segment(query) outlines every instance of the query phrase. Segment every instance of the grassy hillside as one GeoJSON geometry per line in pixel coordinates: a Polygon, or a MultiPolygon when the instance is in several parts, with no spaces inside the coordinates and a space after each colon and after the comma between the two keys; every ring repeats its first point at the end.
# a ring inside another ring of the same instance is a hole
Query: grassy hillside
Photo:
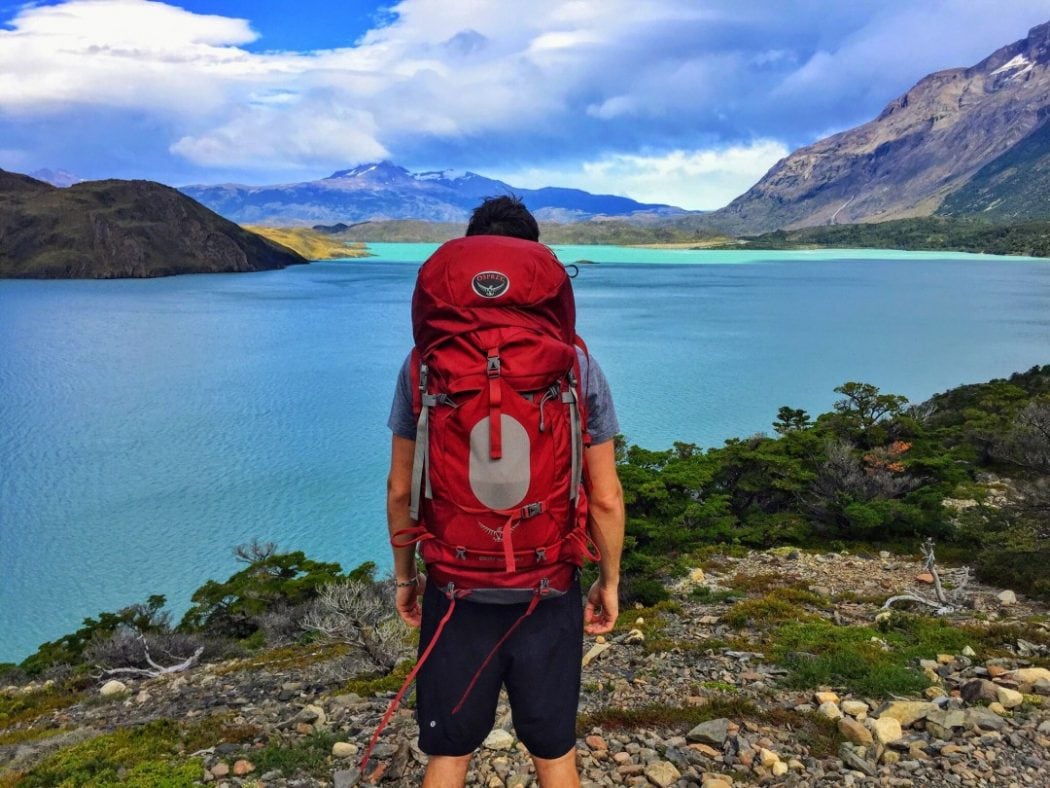
{"type": "Polygon", "coordinates": [[[787,231],[781,230],[756,236],[743,237],[732,248],[787,249],[814,248],[877,248],[916,251],[956,251],[1005,255],[1050,257],[1050,220],[1037,220],[1008,224],[995,224],[981,221],[940,217],[929,217],[868,224],[842,225],[806,228],[787,231]]]}
{"type": "Polygon", "coordinates": [[[362,243],[342,241],[330,234],[307,228],[280,228],[245,225],[245,229],[294,251],[309,260],[319,260],[367,257],[369,254],[362,243]]]}
{"type": "Polygon", "coordinates": [[[0,171],[0,277],[35,278],[96,278],[149,277],[188,273],[243,272],[273,269],[307,261],[298,254],[239,227],[173,189],[154,182],[111,180],[79,183],[63,190],[21,175],[0,171]]]}
{"type": "Polygon", "coordinates": [[[1036,220],[1050,216],[1050,123],[1046,123],[1003,155],[983,167],[962,187],[947,197],[937,213],[946,216],[977,216],[994,221],[1015,221],[1036,220]]]}

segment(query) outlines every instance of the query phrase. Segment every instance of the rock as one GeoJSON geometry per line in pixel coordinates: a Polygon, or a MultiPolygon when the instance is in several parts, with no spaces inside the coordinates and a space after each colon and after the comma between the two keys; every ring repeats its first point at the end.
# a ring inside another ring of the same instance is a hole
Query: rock
{"type": "Polygon", "coordinates": [[[701,788],[733,788],[733,782],[731,778],[721,775],[709,773],[705,773],[701,784],[701,788]]]}
{"type": "Polygon", "coordinates": [[[838,729],[847,740],[855,744],[865,746],[873,743],[873,738],[871,733],[864,725],[852,718],[845,717],[838,720],[838,729]]]}
{"type": "Polygon", "coordinates": [[[482,746],[488,749],[495,750],[507,750],[513,748],[515,740],[513,735],[501,728],[494,728],[488,735],[484,741],[482,746]]]}
{"type": "Polygon", "coordinates": [[[762,766],[769,768],[774,764],[780,762],[779,755],[766,748],[760,748],[759,753],[759,761],[762,766]]]}
{"type": "Polygon", "coordinates": [[[918,574],[914,578],[916,582],[924,584],[934,584],[934,579],[933,575],[929,572],[923,572],[918,574]]]}
{"type": "Polygon", "coordinates": [[[354,767],[354,769],[340,770],[335,771],[333,775],[333,788],[353,788],[359,783],[360,777],[360,771],[354,767]]]}
{"type": "Polygon", "coordinates": [[[878,713],[880,718],[888,717],[897,720],[903,729],[909,727],[917,721],[926,717],[929,712],[938,708],[935,704],[924,701],[894,701],[880,709],[878,713]]]}
{"type": "Polygon", "coordinates": [[[840,746],[838,753],[839,757],[847,767],[860,771],[869,776],[875,776],[877,772],[874,765],[868,762],[856,752],[853,749],[851,745],[845,743],[840,746]]]}
{"type": "Polygon", "coordinates": [[[99,690],[100,695],[104,697],[113,697],[128,692],[128,687],[122,682],[114,679],[105,683],[99,690]]]}
{"type": "Polygon", "coordinates": [[[781,761],[774,762],[771,767],[772,774],[776,777],[783,776],[789,771],[789,765],[781,761]]]}
{"type": "Polygon", "coordinates": [[[987,709],[996,715],[1002,716],[1008,713],[1006,709],[1002,704],[997,701],[989,703],[987,709]]]}
{"type": "Polygon", "coordinates": [[[713,759],[720,757],[722,754],[721,750],[717,750],[709,745],[705,744],[696,743],[688,745],[688,748],[694,751],[698,752],[707,757],[713,759]]]}
{"type": "Polygon", "coordinates": [[[602,737],[597,735],[591,735],[586,737],[585,742],[591,750],[608,750],[608,745],[602,737]]]}
{"type": "Polygon", "coordinates": [[[929,733],[939,739],[950,740],[954,734],[954,729],[966,727],[966,715],[961,709],[937,709],[926,714],[926,728],[929,733]]]}
{"type": "Polygon", "coordinates": [[[962,649],[961,654],[969,658],[975,658],[977,655],[974,649],[968,645],[962,649]]]}
{"type": "Polygon", "coordinates": [[[1006,687],[998,686],[996,689],[997,701],[1006,709],[1011,709],[1021,705],[1024,701],[1024,695],[1020,692],[1006,687]]]}
{"type": "Polygon", "coordinates": [[[228,776],[230,773],[230,766],[226,763],[221,761],[210,768],[210,774],[215,778],[222,778],[228,776]]]}
{"type": "Polygon", "coordinates": [[[1009,606],[1017,604],[1017,598],[1015,593],[1011,590],[1004,590],[995,596],[1002,606],[1009,606]]]}
{"type": "Polygon", "coordinates": [[[339,758],[348,758],[353,757],[358,753],[359,748],[356,744],[347,742],[337,742],[333,745],[332,752],[332,756],[339,758]]]}
{"type": "Polygon", "coordinates": [[[884,716],[869,721],[875,740],[882,744],[887,744],[897,741],[902,738],[903,734],[901,722],[892,716],[884,716]]]}
{"type": "Polygon", "coordinates": [[[729,719],[720,718],[698,724],[686,734],[687,741],[721,747],[728,736],[729,719]]]}
{"type": "Polygon", "coordinates": [[[939,665],[951,665],[955,660],[954,656],[950,654],[938,654],[936,660],[939,665]]]}
{"type": "Polygon", "coordinates": [[[629,645],[632,645],[644,643],[645,639],[644,633],[638,629],[633,629],[629,631],[624,642],[629,645]]]}
{"type": "Polygon", "coordinates": [[[317,728],[324,726],[327,720],[324,710],[318,705],[311,704],[304,707],[295,718],[301,722],[312,724],[317,728]]]}
{"type": "Polygon", "coordinates": [[[861,717],[866,715],[868,711],[868,706],[865,702],[856,700],[845,700],[840,703],[840,708],[844,713],[854,717],[861,717]]]}
{"type": "Polygon", "coordinates": [[[937,686],[931,686],[924,689],[923,696],[932,701],[942,697],[946,697],[946,693],[943,687],[937,686]]]}
{"type": "Polygon", "coordinates": [[[601,643],[595,643],[583,658],[582,664],[583,668],[587,666],[596,658],[609,648],[611,647],[611,644],[603,642],[601,643]]]}
{"type": "Polygon", "coordinates": [[[235,762],[232,771],[235,776],[243,776],[255,771],[255,766],[249,760],[241,759],[235,762]]]}
{"type": "Polygon", "coordinates": [[[960,690],[961,697],[968,703],[972,704],[978,701],[992,701],[997,700],[997,685],[990,681],[985,679],[974,679],[963,684],[960,690]]]}
{"type": "Polygon", "coordinates": [[[842,713],[837,704],[832,702],[825,702],[820,705],[818,709],[818,713],[827,718],[834,721],[842,718],[842,713]]]}
{"type": "Polygon", "coordinates": [[[689,577],[690,582],[695,585],[699,585],[704,583],[706,579],[704,570],[698,567],[690,570],[689,577]]]}
{"type": "Polygon", "coordinates": [[[1000,716],[989,708],[976,707],[965,711],[965,727],[970,728],[976,727],[982,730],[989,730],[998,731],[1006,726],[1005,720],[1000,716]]]}
{"type": "Polygon", "coordinates": [[[1034,684],[1042,680],[1050,681],[1050,669],[1039,667],[1032,667],[1028,668],[1022,668],[1012,671],[1009,675],[1021,684],[1034,684]]]}
{"type": "Polygon", "coordinates": [[[813,700],[818,706],[827,703],[838,703],[840,699],[836,693],[832,692],[816,692],[813,696],[813,700]]]}
{"type": "Polygon", "coordinates": [[[645,768],[644,774],[652,784],[662,788],[668,788],[679,780],[681,775],[678,769],[671,763],[667,761],[655,761],[645,768]]]}
{"type": "Polygon", "coordinates": [[[986,668],[989,676],[994,679],[1005,675],[1010,672],[1005,667],[999,664],[987,663],[986,668]]]}

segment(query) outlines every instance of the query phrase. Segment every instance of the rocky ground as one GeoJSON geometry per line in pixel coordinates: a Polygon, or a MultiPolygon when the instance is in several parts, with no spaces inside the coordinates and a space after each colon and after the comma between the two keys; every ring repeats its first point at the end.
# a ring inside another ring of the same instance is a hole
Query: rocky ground
{"type": "MultiPolygon", "coordinates": [[[[881,555],[818,554],[781,549],[739,557],[713,556],[672,587],[672,600],[652,608],[628,611],[609,640],[586,639],[577,749],[585,786],[632,785],[725,787],[735,785],[1050,786],[1050,620],[1044,607],[972,584],[958,594],[967,606],[950,616],[951,627],[934,626],[928,654],[920,640],[907,661],[915,690],[875,696],[876,683],[904,642],[894,637],[895,617],[869,632],[886,596],[911,588],[930,594],[919,560],[881,555]],[[831,632],[877,662],[851,679],[806,686],[797,666],[822,665],[818,652],[784,652],[785,625],[801,634],[831,632]],[[933,647],[940,642],[964,643],[948,654],[933,647]]],[[[23,714],[0,732],[0,786],[41,785],[47,764],[92,740],[105,743],[132,725],[148,731],[168,719],[182,748],[167,756],[193,773],[164,785],[287,786],[420,785],[424,759],[414,745],[416,730],[410,707],[397,713],[378,745],[365,775],[358,770],[358,759],[391,696],[390,683],[347,683],[348,658],[340,648],[287,649],[251,659],[199,666],[178,674],[93,687],[64,703],[43,704],[37,716],[23,714]]],[[[496,727],[473,763],[468,785],[504,788],[535,785],[527,753],[514,736],[507,708],[502,704],[496,727]]],[[[107,750],[127,759],[112,781],[150,785],[132,766],[135,755],[114,745],[107,750]]],[[[35,685],[1,690],[7,699],[48,697],[49,689],[35,685]]],[[[900,625],[926,631],[914,615],[900,625]]]]}

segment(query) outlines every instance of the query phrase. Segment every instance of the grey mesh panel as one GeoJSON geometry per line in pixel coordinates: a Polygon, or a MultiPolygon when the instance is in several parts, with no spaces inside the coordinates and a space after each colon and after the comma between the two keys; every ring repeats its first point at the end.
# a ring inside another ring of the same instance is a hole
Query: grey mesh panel
{"type": "Polygon", "coordinates": [[[488,416],[478,422],[471,431],[470,440],[469,483],[474,494],[483,505],[491,509],[509,509],[521,504],[527,493],[531,482],[530,443],[527,431],[516,419],[504,413],[501,417],[502,441],[502,459],[493,460],[490,456],[490,421],[488,416]]]}

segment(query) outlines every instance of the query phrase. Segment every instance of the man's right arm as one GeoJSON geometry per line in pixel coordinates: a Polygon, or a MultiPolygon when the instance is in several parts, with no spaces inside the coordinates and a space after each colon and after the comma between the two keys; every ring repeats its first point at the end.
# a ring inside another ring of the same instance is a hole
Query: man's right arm
{"type": "MultiPolygon", "coordinates": [[[[391,537],[399,531],[414,525],[410,515],[410,502],[415,442],[395,434],[392,438],[390,471],[387,486],[387,511],[388,531],[391,537]]],[[[425,576],[417,572],[415,559],[416,549],[414,545],[403,547],[392,546],[393,551],[395,583],[405,583],[414,578],[419,578],[414,585],[396,587],[396,607],[399,615],[409,626],[420,627],[421,611],[418,600],[425,587],[425,576]]]]}
{"type": "Polygon", "coordinates": [[[589,591],[585,611],[585,629],[590,634],[602,634],[612,631],[617,620],[621,554],[624,540],[625,518],[623,494],[616,467],[614,441],[610,440],[586,448],[587,489],[589,512],[589,533],[600,554],[599,576],[589,591]]]}

